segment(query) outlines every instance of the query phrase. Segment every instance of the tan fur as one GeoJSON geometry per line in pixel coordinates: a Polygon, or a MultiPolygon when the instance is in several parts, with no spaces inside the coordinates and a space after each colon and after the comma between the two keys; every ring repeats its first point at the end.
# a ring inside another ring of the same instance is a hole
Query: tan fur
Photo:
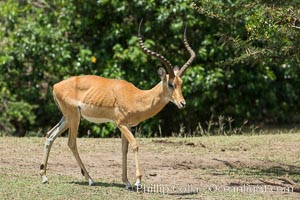
{"type": "Polygon", "coordinates": [[[48,137],[45,146],[43,161],[41,165],[41,175],[43,178],[43,182],[47,182],[46,169],[49,153],[53,142],[57,136],[67,129],[69,129],[69,145],[81,169],[83,175],[88,179],[90,184],[94,184],[79,156],[77,149],[76,140],[79,122],[81,117],[93,122],[99,123],[114,122],[122,133],[123,169],[122,179],[127,188],[131,186],[127,178],[127,155],[128,143],[131,145],[135,153],[137,185],[141,183],[141,175],[138,157],[138,145],[133,135],[130,130],[130,128],[155,115],[170,101],[177,105],[181,109],[185,103],[181,90],[182,79],[176,75],[172,80],[164,73],[161,78],[163,80],[150,90],[141,90],[137,88],[132,84],[126,81],[122,80],[109,79],[97,76],[89,75],[71,77],[54,85],[53,90],[54,97],[64,117],[56,126],[47,133],[48,137]],[[174,90],[167,85],[170,83],[174,85],[174,90]]]}
{"type": "Polygon", "coordinates": [[[127,178],[127,161],[128,143],[132,146],[135,154],[136,172],[137,180],[135,184],[138,188],[141,184],[141,175],[138,156],[138,145],[130,129],[130,128],[155,115],[170,101],[174,103],[180,109],[185,106],[185,101],[182,95],[181,89],[182,83],[181,77],[183,73],[195,58],[195,54],[189,45],[186,38],[186,28],[184,32],[184,45],[191,56],[181,69],[177,67],[172,68],[171,63],[161,55],[146,48],[140,33],[142,20],[139,25],[138,38],[140,47],[146,54],[157,57],[165,66],[168,71],[169,75],[166,75],[165,69],[161,68],[157,71],[162,81],[150,90],[140,90],[130,83],[122,80],[115,80],[91,75],[81,76],[75,76],[54,85],[53,92],[54,97],[59,106],[63,116],[59,123],[50,130],[47,134],[47,139],[45,143],[43,158],[40,168],[43,183],[47,183],[46,171],[49,154],[54,140],[65,130],[69,129],[69,137],[68,144],[74,155],[81,169],[82,174],[88,180],[91,186],[94,182],[89,175],[78,153],[76,141],[79,123],[82,117],[92,122],[101,123],[110,122],[114,122],[120,130],[122,134],[122,181],[126,184],[126,188],[132,187],[127,178]]]}

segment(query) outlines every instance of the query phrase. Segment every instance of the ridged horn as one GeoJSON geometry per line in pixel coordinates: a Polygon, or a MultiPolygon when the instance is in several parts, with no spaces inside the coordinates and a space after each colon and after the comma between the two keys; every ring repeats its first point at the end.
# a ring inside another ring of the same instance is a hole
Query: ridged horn
{"type": "Polygon", "coordinates": [[[180,76],[181,77],[186,69],[189,67],[195,58],[195,56],[196,56],[194,51],[193,50],[190,46],[189,44],[186,36],[187,24],[186,24],[184,32],[184,44],[186,48],[190,55],[190,57],[188,61],[182,66],[178,74],[178,76],[180,76]]]}
{"type": "Polygon", "coordinates": [[[169,78],[174,78],[175,76],[172,65],[171,64],[165,57],[160,54],[156,52],[152,51],[145,47],[143,39],[141,33],[140,34],[141,25],[143,21],[143,18],[140,22],[138,32],[138,41],[141,48],[146,54],[153,56],[159,59],[165,66],[168,72],[169,76],[169,78]]]}

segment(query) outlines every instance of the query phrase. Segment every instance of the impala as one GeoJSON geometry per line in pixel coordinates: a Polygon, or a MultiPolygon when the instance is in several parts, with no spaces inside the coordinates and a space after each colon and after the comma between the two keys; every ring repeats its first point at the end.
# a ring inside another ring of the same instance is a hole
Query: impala
{"type": "Polygon", "coordinates": [[[89,185],[93,185],[94,181],[88,173],[78,153],[76,141],[79,124],[81,117],[91,122],[98,123],[114,122],[121,132],[122,148],[122,180],[128,189],[132,187],[127,178],[127,161],[128,143],[133,149],[135,157],[136,173],[136,181],[135,186],[140,187],[142,174],[141,176],[138,154],[139,147],[130,128],[137,125],[141,122],[157,114],[167,103],[171,101],[180,109],[184,108],[186,103],[181,91],[182,81],[181,77],[185,71],[195,58],[195,53],[189,45],[186,36],[186,27],[184,33],[184,44],[190,55],[189,60],[183,65],[181,69],[177,67],[172,67],[171,63],[160,54],[150,50],[145,47],[140,31],[142,20],[139,25],[138,34],[138,41],[141,48],[146,54],[151,55],[157,58],[163,63],[167,70],[168,75],[163,68],[159,68],[158,73],[161,80],[156,86],[149,90],[141,90],[137,88],[132,84],[123,80],[110,79],[92,75],[75,76],[62,81],[53,86],[53,95],[56,102],[63,115],[62,119],[47,133],[42,162],[40,166],[40,173],[43,183],[48,183],[48,179],[46,176],[46,168],[51,147],[55,139],[69,128],[68,140],[68,144],[80,167],[82,175],[89,181],[89,185]]]}

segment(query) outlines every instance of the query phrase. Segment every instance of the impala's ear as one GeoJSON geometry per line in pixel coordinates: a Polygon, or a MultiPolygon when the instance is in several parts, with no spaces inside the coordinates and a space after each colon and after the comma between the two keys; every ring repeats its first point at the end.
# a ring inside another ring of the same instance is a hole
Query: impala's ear
{"type": "Polygon", "coordinates": [[[178,74],[180,70],[178,66],[175,66],[173,69],[175,75],[179,75],[178,74]]]}
{"type": "Polygon", "coordinates": [[[164,68],[160,67],[158,70],[158,74],[161,79],[161,80],[165,80],[166,78],[166,72],[164,68]]]}

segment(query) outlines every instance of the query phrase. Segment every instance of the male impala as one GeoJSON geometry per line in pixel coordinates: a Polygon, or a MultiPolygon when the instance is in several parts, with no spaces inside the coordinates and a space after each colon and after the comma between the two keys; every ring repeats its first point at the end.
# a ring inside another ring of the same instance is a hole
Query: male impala
{"type": "Polygon", "coordinates": [[[47,183],[46,170],[50,150],[54,141],[60,134],[69,129],[68,145],[72,151],[81,169],[82,174],[89,182],[91,186],[94,182],[88,173],[78,153],[76,142],[78,128],[81,117],[89,121],[97,123],[114,122],[121,132],[122,138],[122,180],[128,189],[132,187],[127,178],[127,161],[128,143],[132,146],[135,155],[136,173],[136,181],[135,185],[139,187],[141,184],[141,175],[138,157],[138,145],[130,129],[132,127],[137,125],[142,121],[156,115],[169,101],[173,102],[180,110],[184,107],[186,103],[181,91],[182,82],[181,77],[186,69],[191,64],[195,57],[195,53],[190,47],[186,38],[186,28],[184,32],[184,43],[186,48],[190,55],[190,59],[183,65],[181,69],[177,67],[173,68],[169,61],[161,55],[146,48],[143,41],[140,31],[142,20],[139,26],[138,37],[140,47],[144,52],[157,58],[164,64],[168,72],[168,76],[163,68],[158,69],[158,74],[161,80],[156,86],[149,90],[140,90],[127,81],[110,79],[91,75],[75,76],[62,81],[54,85],[53,90],[53,95],[63,115],[59,123],[48,132],[44,148],[43,160],[40,166],[41,174],[43,183],[47,183]]]}

